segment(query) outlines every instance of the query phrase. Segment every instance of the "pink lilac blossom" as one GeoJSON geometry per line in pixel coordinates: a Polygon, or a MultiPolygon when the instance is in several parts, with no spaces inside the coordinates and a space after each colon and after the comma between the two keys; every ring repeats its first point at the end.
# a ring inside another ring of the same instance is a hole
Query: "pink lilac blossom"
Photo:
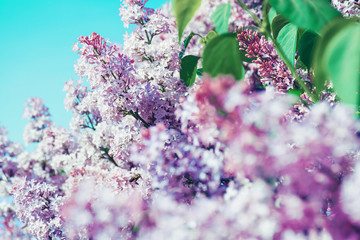
{"type": "Polygon", "coordinates": [[[277,52],[273,45],[257,32],[249,29],[241,30],[241,31],[238,35],[240,50],[244,50],[247,52],[246,57],[253,59],[253,63],[256,63],[259,70],[258,71],[261,78],[261,82],[267,84],[271,84],[280,92],[285,92],[290,89],[294,88],[294,79],[286,66],[282,60],[277,53],[277,52]]]}
{"type": "MultiPolygon", "coordinates": [[[[246,57],[252,59],[252,63],[245,65],[249,69],[246,74],[247,74],[245,79],[251,84],[252,91],[261,90],[261,85],[273,87],[280,93],[285,93],[292,89],[299,89],[299,87],[288,68],[278,54],[272,43],[266,40],[264,36],[253,30],[249,29],[240,29],[240,33],[238,33],[238,37],[240,49],[246,51],[246,57]]],[[[301,102],[299,102],[294,105],[292,111],[288,114],[295,120],[301,120],[309,111],[308,107],[301,102]]],[[[312,84],[312,77],[309,70],[300,69],[299,64],[296,60],[295,63],[297,67],[296,71],[308,88],[313,91],[312,84]]],[[[334,105],[336,94],[331,90],[332,86],[325,86],[326,90],[322,92],[321,99],[334,105]]],[[[313,102],[306,93],[302,93],[299,98],[306,104],[312,104],[313,102]]]]}

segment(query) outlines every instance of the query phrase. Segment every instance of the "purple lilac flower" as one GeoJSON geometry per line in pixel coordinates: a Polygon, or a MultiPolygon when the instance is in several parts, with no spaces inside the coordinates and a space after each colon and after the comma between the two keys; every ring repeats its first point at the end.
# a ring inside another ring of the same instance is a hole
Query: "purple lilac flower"
{"type": "Polygon", "coordinates": [[[256,59],[252,62],[257,64],[259,70],[258,71],[261,78],[261,82],[265,84],[272,84],[278,91],[283,92],[293,88],[294,83],[294,79],[286,66],[282,60],[278,55],[276,50],[270,42],[266,41],[265,37],[261,35],[255,31],[248,29],[246,29],[241,31],[238,35],[240,50],[244,50],[247,52],[246,57],[256,59]]]}
{"type": "Polygon", "coordinates": [[[24,178],[14,185],[13,194],[15,206],[15,211],[21,222],[25,224],[23,228],[25,232],[33,235],[40,239],[47,239],[51,238],[56,239],[65,239],[62,228],[63,220],[59,215],[59,208],[62,203],[62,193],[54,186],[44,183],[39,182],[35,180],[28,181],[24,178]]]}
{"type": "Polygon", "coordinates": [[[45,128],[49,127],[52,123],[50,119],[50,114],[47,107],[44,105],[42,100],[38,98],[29,98],[25,103],[26,106],[24,110],[23,117],[31,120],[25,127],[23,135],[24,142],[27,144],[33,142],[38,142],[42,139],[43,131],[45,128]]]}

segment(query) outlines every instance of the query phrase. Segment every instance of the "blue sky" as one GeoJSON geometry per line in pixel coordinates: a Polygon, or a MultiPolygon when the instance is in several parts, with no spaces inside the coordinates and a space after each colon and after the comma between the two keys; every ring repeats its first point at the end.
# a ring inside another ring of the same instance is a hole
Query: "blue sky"
{"type": "MultiPolygon", "coordinates": [[[[65,111],[63,102],[65,94],[62,90],[65,82],[72,78],[79,79],[74,73],[73,66],[77,59],[77,54],[72,51],[72,46],[80,35],[89,35],[94,31],[113,42],[123,43],[123,34],[129,29],[124,29],[119,12],[120,0],[0,0],[0,98],[0,126],[6,126],[10,139],[23,144],[22,136],[23,130],[27,122],[22,116],[24,103],[29,97],[40,97],[50,110],[54,123],[59,126],[68,127],[71,117],[71,113],[65,111]]],[[[156,8],[168,1],[165,0],[150,0],[146,5],[156,8]]]]}

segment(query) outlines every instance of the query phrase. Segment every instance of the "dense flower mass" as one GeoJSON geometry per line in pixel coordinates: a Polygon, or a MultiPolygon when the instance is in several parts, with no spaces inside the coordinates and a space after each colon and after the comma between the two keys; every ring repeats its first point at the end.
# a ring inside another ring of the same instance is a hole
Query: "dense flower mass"
{"type": "MultiPolygon", "coordinates": [[[[182,42],[193,32],[193,38],[187,43],[178,43],[177,24],[169,3],[157,10],[146,7],[147,0],[123,0],[119,13],[125,26],[137,25],[133,32],[126,35],[123,46],[113,43],[96,33],[80,37],[72,49],[80,55],[74,68],[79,80],[70,80],[65,83],[65,108],[73,113],[69,129],[58,127],[51,120],[50,112],[41,99],[32,98],[27,101],[24,116],[29,122],[24,131],[24,142],[37,144],[33,151],[23,150],[21,145],[9,141],[4,128],[0,128],[0,191],[3,202],[0,206],[1,222],[0,239],[201,239],[328,240],[360,238],[360,156],[359,121],[354,118],[354,112],[350,106],[340,103],[329,85],[320,95],[320,101],[316,102],[309,94],[316,90],[312,69],[302,69],[300,61],[295,60],[295,71],[310,90],[297,96],[286,93],[301,89],[292,72],[278,54],[275,44],[258,30],[256,21],[234,0],[203,0],[199,9],[185,30],[182,42]],[[205,36],[215,28],[211,15],[220,5],[228,3],[231,8],[229,15],[229,31],[236,32],[239,46],[250,62],[244,63],[245,74],[242,81],[237,81],[230,74],[214,76],[201,72],[203,63],[199,63],[194,85],[189,87],[180,77],[183,54],[201,57],[205,43],[205,36]]],[[[359,1],[336,1],[331,2],[344,16],[359,16],[359,1]]],[[[263,0],[246,0],[245,4],[259,19],[263,19],[263,0]]]]}

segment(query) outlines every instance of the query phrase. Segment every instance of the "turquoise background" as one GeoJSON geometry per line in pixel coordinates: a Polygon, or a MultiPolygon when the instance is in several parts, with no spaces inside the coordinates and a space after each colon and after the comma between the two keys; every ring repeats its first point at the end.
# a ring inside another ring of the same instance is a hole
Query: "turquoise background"
{"type": "MultiPolygon", "coordinates": [[[[122,43],[125,32],[132,29],[125,29],[119,15],[120,1],[115,0],[0,0],[0,126],[6,126],[10,139],[23,144],[22,136],[23,130],[27,122],[22,116],[24,102],[31,97],[40,97],[49,109],[55,124],[59,126],[68,127],[71,117],[71,113],[66,111],[63,103],[65,94],[62,90],[65,82],[72,78],[79,79],[74,73],[73,66],[79,56],[72,50],[72,46],[80,35],[89,35],[94,31],[113,42],[122,43]]],[[[146,6],[156,8],[160,7],[167,0],[150,0],[146,6]]]]}

